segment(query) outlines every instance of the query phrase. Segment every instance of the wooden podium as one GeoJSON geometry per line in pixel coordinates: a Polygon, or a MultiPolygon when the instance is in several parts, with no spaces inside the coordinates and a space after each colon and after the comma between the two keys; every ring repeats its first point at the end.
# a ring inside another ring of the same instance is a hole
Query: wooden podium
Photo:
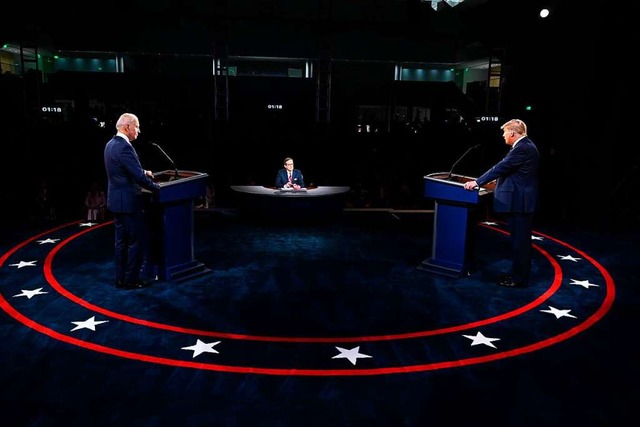
{"type": "Polygon", "coordinates": [[[427,271],[451,277],[461,277],[469,273],[471,252],[473,243],[471,234],[472,228],[472,212],[480,202],[482,197],[493,192],[494,184],[490,184],[477,190],[470,191],[464,189],[464,183],[475,178],[445,172],[431,173],[425,176],[425,197],[435,199],[432,252],[431,257],[421,263],[418,269],[427,271]]]}
{"type": "Polygon", "coordinates": [[[148,274],[161,280],[169,280],[182,281],[211,271],[194,258],[194,222],[193,218],[194,200],[205,195],[207,182],[208,174],[200,172],[179,170],[167,170],[154,173],[154,179],[161,187],[159,193],[150,197],[147,206],[150,236],[149,264],[146,266],[148,274]]]}

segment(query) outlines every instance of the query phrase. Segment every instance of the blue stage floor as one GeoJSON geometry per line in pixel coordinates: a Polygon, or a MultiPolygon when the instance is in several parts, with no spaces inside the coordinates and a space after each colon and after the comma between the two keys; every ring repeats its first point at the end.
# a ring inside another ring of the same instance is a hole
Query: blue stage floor
{"type": "Polygon", "coordinates": [[[6,426],[176,426],[418,426],[459,424],[489,426],[624,426],[634,417],[639,375],[633,332],[639,306],[637,233],[575,230],[562,225],[540,226],[534,232],[533,284],[527,289],[506,289],[494,285],[495,276],[508,268],[508,235],[499,220],[478,223],[475,268],[469,276],[457,279],[431,275],[415,268],[431,254],[431,212],[352,211],[331,222],[292,226],[245,219],[228,209],[197,213],[195,256],[211,270],[209,274],[181,283],[157,281],[147,289],[126,291],[113,288],[113,224],[87,224],[81,221],[40,228],[17,227],[4,231],[0,257],[0,406],[6,426]]]}

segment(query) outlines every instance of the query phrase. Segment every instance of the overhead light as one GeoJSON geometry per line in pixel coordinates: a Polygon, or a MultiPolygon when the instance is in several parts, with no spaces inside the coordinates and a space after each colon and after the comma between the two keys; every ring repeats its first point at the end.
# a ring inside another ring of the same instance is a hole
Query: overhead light
{"type": "Polygon", "coordinates": [[[421,0],[424,1],[430,1],[432,8],[437,11],[438,9],[438,3],[443,2],[443,1],[449,5],[449,6],[454,7],[463,2],[465,0],[421,0]]]}

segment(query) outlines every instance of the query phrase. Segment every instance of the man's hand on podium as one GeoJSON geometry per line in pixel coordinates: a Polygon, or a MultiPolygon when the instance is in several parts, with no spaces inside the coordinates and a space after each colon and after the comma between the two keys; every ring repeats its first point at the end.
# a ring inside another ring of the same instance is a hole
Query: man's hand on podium
{"type": "Polygon", "coordinates": [[[477,190],[480,188],[475,180],[471,180],[464,183],[464,188],[467,190],[477,190]]]}

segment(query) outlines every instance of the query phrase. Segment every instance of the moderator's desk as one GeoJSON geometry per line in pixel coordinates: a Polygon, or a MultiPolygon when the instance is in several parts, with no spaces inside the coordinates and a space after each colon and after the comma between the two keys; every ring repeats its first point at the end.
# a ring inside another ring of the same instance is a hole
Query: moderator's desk
{"type": "Polygon", "coordinates": [[[351,187],[346,186],[323,186],[315,188],[310,188],[305,191],[283,191],[276,188],[252,185],[243,185],[239,186],[230,186],[237,196],[238,206],[241,212],[250,216],[267,219],[297,222],[309,220],[328,219],[333,218],[342,213],[347,195],[351,187]]]}

